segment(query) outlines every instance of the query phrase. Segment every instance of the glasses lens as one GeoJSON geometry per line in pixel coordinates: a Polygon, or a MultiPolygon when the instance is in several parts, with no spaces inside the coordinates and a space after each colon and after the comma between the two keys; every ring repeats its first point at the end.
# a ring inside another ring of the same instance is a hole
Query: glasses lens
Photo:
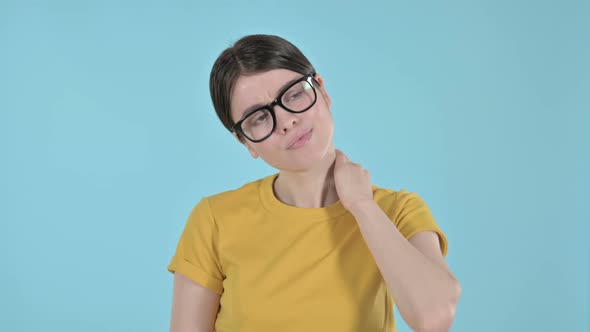
{"type": "Polygon", "coordinates": [[[311,85],[308,81],[301,81],[294,85],[285,92],[282,97],[281,101],[284,106],[290,110],[294,112],[300,112],[304,111],[308,109],[315,103],[316,99],[316,95],[311,85]]]}
{"type": "Polygon", "coordinates": [[[261,109],[251,114],[243,121],[241,126],[243,132],[246,136],[252,140],[259,140],[263,138],[271,133],[273,128],[273,119],[271,113],[266,109],[261,109]]]}

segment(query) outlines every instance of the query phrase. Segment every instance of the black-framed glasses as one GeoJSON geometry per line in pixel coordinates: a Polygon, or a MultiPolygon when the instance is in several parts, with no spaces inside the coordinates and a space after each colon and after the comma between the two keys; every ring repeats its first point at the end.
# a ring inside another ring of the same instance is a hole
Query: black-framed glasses
{"type": "Polygon", "coordinates": [[[294,82],[282,90],[274,101],[266,105],[249,112],[240,120],[230,128],[231,132],[238,132],[251,141],[256,143],[264,140],[270,136],[275,129],[276,125],[276,117],[274,108],[277,104],[287,111],[293,113],[302,113],[310,109],[317,102],[317,93],[314,86],[315,78],[314,80],[315,72],[304,76],[294,82]]]}

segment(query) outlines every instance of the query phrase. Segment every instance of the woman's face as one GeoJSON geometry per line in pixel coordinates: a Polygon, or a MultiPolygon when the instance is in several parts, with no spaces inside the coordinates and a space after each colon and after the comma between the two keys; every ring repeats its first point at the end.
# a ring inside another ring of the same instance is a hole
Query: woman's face
{"type": "MultiPolygon", "coordinates": [[[[330,111],[331,101],[325,89],[323,79],[318,74],[314,78],[321,84],[313,83],[317,94],[317,101],[310,109],[302,113],[290,113],[278,105],[274,107],[276,118],[276,126],[272,134],[262,142],[254,143],[244,138],[244,144],[254,158],[260,157],[271,166],[279,170],[294,171],[303,171],[311,168],[320,160],[325,157],[329,149],[333,149],[333,119],[330,111]],[[289,145],[295,138],[311,130],[311,136],[305,145],[296,148],[289,148],[289,145]]],[[[277,69],[266,72],[249,76],[240,76],[235,85],[231,98],[231,116],[234,123],[241,119],[244,114],[255,105],[262,106],[270,103],[275,99],[286,84],[302,77],[299,73],[283,69],[277,69]]]]}

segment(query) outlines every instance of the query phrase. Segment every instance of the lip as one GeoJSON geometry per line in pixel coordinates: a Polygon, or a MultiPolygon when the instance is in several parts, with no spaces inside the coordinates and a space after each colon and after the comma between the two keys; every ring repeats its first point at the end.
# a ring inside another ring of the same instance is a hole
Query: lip
{"type": "Polygon", "coordinates": [[[305,144],[310,139],[312,131],[312,128],[308,130],[303,132],[304,133],[299,134],[291,141],[290,142],[287,148],[288,149],[292,149],[301,147],[297,145],[303,144],[301,146],[305,144]]]}

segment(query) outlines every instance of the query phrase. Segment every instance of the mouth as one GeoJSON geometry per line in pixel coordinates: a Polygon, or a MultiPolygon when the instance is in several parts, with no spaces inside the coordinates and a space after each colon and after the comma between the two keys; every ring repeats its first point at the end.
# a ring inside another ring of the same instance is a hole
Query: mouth
{"type": "Polygon", "coordinates": [[[305,145],[311,138],[313,129],[310,129],[310,130],[300,136],[293,142],[289,145],[287,149],[289,150],[293,149],[297,149],[305,145]]]}

